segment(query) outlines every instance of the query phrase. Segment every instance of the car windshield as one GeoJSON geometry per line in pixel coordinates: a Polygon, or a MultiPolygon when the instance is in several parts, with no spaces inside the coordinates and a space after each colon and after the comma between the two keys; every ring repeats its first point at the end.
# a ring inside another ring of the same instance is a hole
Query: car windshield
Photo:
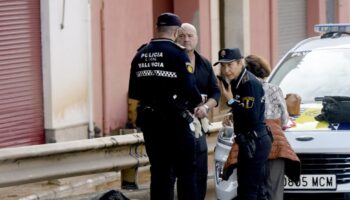
{"type": "Polygon", "coordinates": [[[280,86],[284,94],[292,93],[296,93],[300,95],[303,103],[315,102],[315,97],[332,96],[350,96],[350,49],[317,49],[317,50],[301,52],[293,52],[288,55],[274,74],[270,78],[269,82],[280,86]]]}

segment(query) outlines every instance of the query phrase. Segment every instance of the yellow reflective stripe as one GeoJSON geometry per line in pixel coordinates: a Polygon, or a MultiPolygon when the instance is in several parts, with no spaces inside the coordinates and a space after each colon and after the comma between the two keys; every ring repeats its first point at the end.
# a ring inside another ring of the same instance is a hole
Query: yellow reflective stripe
{"type": "Polygon", "coordinates": [[[308,108],[295,120],[296,124],[296,126],[290,129],[295,130],[318,130],[322,129],[324,130],[328,129],[329,123],[324,121],[322,122],[315,120],[315,116],[319,115],[321,112],[321,108],[308,108]]]}

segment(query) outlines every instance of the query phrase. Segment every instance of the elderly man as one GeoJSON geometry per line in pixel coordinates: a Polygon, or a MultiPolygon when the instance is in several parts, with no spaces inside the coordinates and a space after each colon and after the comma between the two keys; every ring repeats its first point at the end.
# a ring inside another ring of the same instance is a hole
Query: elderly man
{"type": "Polygon", "coordinates": [[[204,200],[205,198],[207,186],[208,162],[208,149],[206,139],[206,134],[208,130],[208,121],[207,116],[209,111],[218,104],[221,93],[214,73],[211,65],[209,61],[198,53],[195,49],[198,43],[198,37],[196,28],[192,24],[186,23],[182,23],[180,31],[179,29],[179,34],[176,40],[178,43],[186,48],[187,55],[189,56],[192,66],[194,66],[194,73],[196,80],[196,84],[203,98],[203,103],[196,107],[194,112],[195,116],[198,120],[195,120],[196,124],[196,145],[197,149],[196,158],[197,180],[198,196],[198,200],[204,200]]]}

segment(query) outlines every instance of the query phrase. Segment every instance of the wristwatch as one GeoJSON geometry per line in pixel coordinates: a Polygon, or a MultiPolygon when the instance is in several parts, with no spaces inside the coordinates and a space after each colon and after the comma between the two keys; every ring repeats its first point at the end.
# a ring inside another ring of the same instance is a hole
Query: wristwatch
{"type": "Polygon", "coordinates": [[[227,103],[228,106],[230,106],[236,101],[232,98],[228,100],[227,103]]]}

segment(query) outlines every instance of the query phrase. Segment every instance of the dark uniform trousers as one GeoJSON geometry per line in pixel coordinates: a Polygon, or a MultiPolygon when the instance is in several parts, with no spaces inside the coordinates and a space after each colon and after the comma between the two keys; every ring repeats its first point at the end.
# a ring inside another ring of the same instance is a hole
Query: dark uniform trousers
{"type": "MultiPolygon", "coordinates": [[[[195,138],[196,158],[196,174],[197,194],[197,200],[204,200],[206,195],[207,188],[207,184],[208,164],[208,149],[206,139],[206,135],[204,134],[198,138],[195,138]]],[[[173,174],[173,184],[175,184],[176,180],[176,176],[175,178],[173,174]]]]}
{"type": "Polygon", "coordinates": [[[264,128],[257,132],[258,137],[254,139],[256,146],[255,154],[253,158],[248,158],[244,152],[240,150],[238,156],[238,163],[237,173],[239,181],[238,191],[238,200],[267,200],[267,191],[266,187],[267,171],[267,167],[268,156],[270,152],[272,143],[271,138],[267,133],[266,129],[264,128]]]}
{"type": "Polygon", "coordinates": [[[178,115],[173,112],[158,111],[153,109],[143,109],[140,114],[141,121],[140,126],[144,136],[146,150],[148,155],[151,166],[151,200],[174,200],[174,189],[173,185],[174,181],[174,174],[177,179],[178,200],[196,200],[197,191],[195,177],[195,138],[187,122],[178,115]],[[165,113],[170,113],[173,115],[168,115],[165,113]]]}
{"type": "MultiPolygon", "coordinates": [[[[197,194],[197,200],[204,200],[206,195],[207,188],[208,164],[208,149],[206,139],[206,135],[204,134],[198,138],[195,138],[196,158],[196,174],[197,194]]],[[[172,180],[174,184],[176,181],[176,179],[173,175],[173,179],[172,180]]]]}
{"type": "Polygon", "coordinates": [[[205,198],[206,193],[207,189],[207,184],[208,164],[208,148],[206,140],[206,135],[204,132],[203,135],[198,138],[196,138],[196,166],[197,180],[198,200],[204,200],[205,198]]]}

